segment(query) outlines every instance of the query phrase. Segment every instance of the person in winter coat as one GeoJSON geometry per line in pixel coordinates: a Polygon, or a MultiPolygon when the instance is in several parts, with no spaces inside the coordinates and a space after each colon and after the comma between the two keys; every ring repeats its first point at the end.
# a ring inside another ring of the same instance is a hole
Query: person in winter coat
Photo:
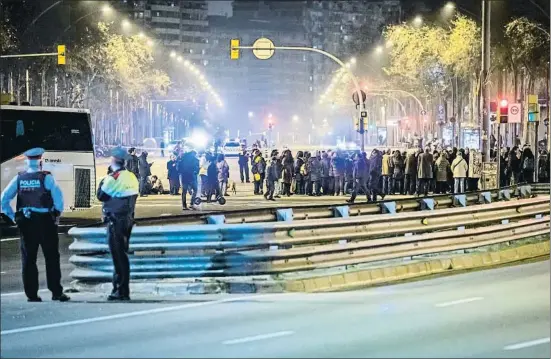
{"type": "Polygon", "coordinates": [[[201,156],[199,164],[200,168],[199,170],[200,186],[200,192],[202,196],[206,197],[208,193],[209,189],[208,182],[208,169],[210,165],[210,160],[212,156],[208,151],[201,156]]]}
{"type": "Polygon", "coordinates": [[[418,163],[417,153],[414,151],[409,151],[406,157],[405,172],[405,189],[406,193],[412,195],[416,193],[417,181],[417,161],[418,163]]]}
{"type": "Polygon", "coordinates": [[[391,193],[392,174],[393,174],[391,170],[392,166],[391,162],[392,158],[390,149],[387,149],[384,153],[382,157],[382,192],[384,196],[391,193]]]}
{"type": "Polygon", "coordinates": [[[549,183],[549,155],[546,150],[542,150],[538,160],[538,182],[541,183],[549,183]]]}
{"type": "Polygon", "coordinates": [[[458,152],[455,159],[451,165],[451,169],[453,173],[454,179],[454,193],[456,194],[465,192],[465,180],[467,176],[468,169],[468,165],[466,161],[463,157],[462,152],[458,152]]]}
{"type": "Polygon", "coordinates": [[[509,174],[507,169],[508,167],[508,152],[506,148],[502,148],[501,150],[500,159],[500,188],[508,186],[510,182],[509,174]]]}
{"type": "Polygon", "coordinates": [[[334,185],[333,192],[335,196],[339,196],[340,194],[345,195],[344,188],[344,181],[345,165],[344,158],[338,152],[334,152],[331,159],[331,171],[330,175],[332,176],[334,185]]]}
{"type": "Polygon", "coordinates": [[[177,166],[176,156],[171,154],[170,159],[167,163],[167,171],[168,175],[167,177],[169,182],[170,192],[169,190],[170,195],[178,195],[180,186],[179,177],[177,166]]]}
{"type": "Polygon", "coordinates": [[[220,187],[218,181],[218,177],[217,158],[213,155],[209,155],[207,158],[208,167],[207,172],[207,203],[211,202],[213,196],[217,197],[221,195],[219,191],[220,187]]]}
{"type": "Polygon", "coordinates": [[[435,163],[436,173],[435,180],[436,178],[436,184],[435,193],[442,194],[447,192],[448,171],[450,170],[450,165],[448,161],[446,151],[443,151],[438,158],[435,163]]]}
{"type": "Polygon", "coordinates": [[[368,187],[372,202],[373,201],[377,201],[377,195],[380,194],[384,200],[385,194],[381,192],[381,184],[382,162],[382,154],[379,150],[375,149],[372,152],[368,161],[369,171],[369,176],[368,187]]]}
{"type": "Polygon", "coordinates": [[[139,169],[139,160],[137,156],[136,155],[136,149],[133,147],[128,150],[129,155],[130,155],[127,160],[125,166],[127,170],[133,173],[136,177],[138,179],[140,178],[139,169]]]}
{"type": "Polygon", "coordinates": [[[268,200],[275,201],[274,196],[275,188],[275,184],[278,180],[279,176],[279,166],[278,162],[282,162],[277,156],[273,156],[269,165],[266,170],[266,192],[263,196],[268,200]]]}
{"type": "Polygon", "coordinates": [[[432,168],[433,164],[433,157],[430,152],[430,148],[425,148],[425,152],[420,154],[418,158],[418,170],[417,174],[419,181],[419,187],[417,191],[418,195],[422,195],[427,196],[429,188],[429,183],[433,176],[433,172],[432,168]]]}
{"type": "Polygon", "coordinates": [[[522,153],[521,160],[521,166],[522,171],[521,180],[523,182],[530,183],[528,184],[534,183],[535,159],[534,155],[529,147],[525,147],[522,153]]]}
{"type": "Polygon", "coordinates": [[[294,160],[292,154],[290,150],[286,150],[283,157],[282,164],[283,171],[282,172],[282,180],[283,186],[282,195],[286,195],[289,197],[294,193],[291,193],[291,185],[293,181],[294,169],[294,160]]]}
{"type": "Polygon", "coordinates": [[[304,177],[301,171],[301,169],[304,164],[304,155],[302,151],[298,151],[297,153],[297,157],[295,161],[294,168],[295,185],[294,192],[296,194],[303,194],[305,193],[304,182],[304,177]]]}
{"type": "Polygon", "coordinates": [[[197,176],[200,170],[199,165],[199,161],[194,150],[183,154],[180,158],[178,162],[177,167],[179,175],[182,188],[182,210],[188,210],[187,199],[187,194],[191,192],[191,202],[190,207],[193,207],[195,198],[196,198],[198,189],[197,176]]]}
{"type": "Polygon", "coordinates": [[[353,170],[354,186],[351,197],[347,202],[353,204],[358,194],[361,190],[366,196],[367,201],[369,201],[369,191],[367,187],[367,184],[369,176],[369,164],[365,152],[356,154],[353,164],[353,170]]]}
{"type": "Polygon", "coordinates": [[[312,191],[311,195],[319,196],[323,195],[321,193],[322,165],[318,153],[316,156],[310,157],[309,161],[308,172],[309,172],[312,191]]]}
{"type": "Polygon", "coordinates": [[[520,182],[520,178],[522,171],[521,161],[519,157],[519,150],[517,146],[515,146],[509,151],[508,168],[508,172],[511,179],[511,184],[517,184],[520,182]]]}
{"type": "Polygon", "coordinates": [[[354,185],[353,170],[354,166],[354,162],[352,158],[347,154],[345,154],[344,157],[344,194],[352,193],[351,192],[353,189],[354,185]]]}
{"type": "Polygon", "coordinates": [[[328,195],[330,191],[330,159],[327,152],[323,152],[321,158],[321,185],[323,193],[323,195],[328,195]]]}
{"type": "Polygon", "coordinates": [[[249,155],[245,148],[243,149],[241,153],[239,154],[238,165],[239,163],[240,173],[241,183],[244,183],[246,180],[246,183],[250,183],[249,176],[249,155]]]}
{"type": "Polygon", "coordinates": [[[143,197],[147,195],[147,189],[148,177],[152,174],[150,169],[153,163],[148,163],[147,158],[148,152],[144,151],[140,154],[138,166],[139,172],[139,185],[140,197],[143,197]]]}
{"type": "Polygon", "coordinates": [[[404,193],[404,175],[405,165],[404,160],[399,150],[397,150],[394,154],[391,161],[394,172],[393,173],[392,189],[391,194],[395,194],[397,191],[399,195],[404,193]]]}
{"type": "Polygon", "coordinates": [[[263,194],[263,184],[265,177],[266,162],[262,156],[261,151],[257,149],[253,158],[253,163],[251,169],[252,174],[253,172],[254,182],[254,194],[257,195],[263,194]]]}
{"type": "Polygon", "coordinates": [[[217,174],[219,186],[219,192],[221,196],[229,196],[227,192],[229,177],[229,166],[225,158],[224,154],[219,154],[217,160],[217,174]]]}

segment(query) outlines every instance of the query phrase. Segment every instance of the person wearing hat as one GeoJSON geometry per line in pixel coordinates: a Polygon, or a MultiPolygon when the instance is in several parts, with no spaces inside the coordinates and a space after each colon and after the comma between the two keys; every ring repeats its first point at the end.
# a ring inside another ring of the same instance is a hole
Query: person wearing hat
{"type": "Polygon", "coordinates": [[[64,302],[71,299],[64,294],[61,279],[58,228],[59,218],[64,208],[62,192],[51,173],[43,170],[41,158],[45,150],[41,148],[33,148],[24,153],[28,167],[26,171],[20,172],[14,177],[1,194],[1,205],[2,213],[18,226],[21,239],[22,269],[24,290],[29,302],[41,302],[42,300],[38,295],[39,284],[38,277],[37,261],[38,247],[41,246],[45,258],[47,282],[48,289],[52,292],[52,300],[64,302]],[[14,213],[10,203],[17,196],[16,209],[14,213]]]}
{"type": "Polygon", "coordinates": [[[113,282],[113,289],[107,300],[129,300],[129,290],[130,268],[128,254],[130,236],[134,221],[135,204],[139,193],[139,185],[136,176],[124,167],[125,162],[129,156],[125,150],[121,148],[112,149],[109,175],[102,179],[98,187],[97,198],[103,203],[102,210],[103,222],[108,224],[107,238],[114,265],[113,282]]]}

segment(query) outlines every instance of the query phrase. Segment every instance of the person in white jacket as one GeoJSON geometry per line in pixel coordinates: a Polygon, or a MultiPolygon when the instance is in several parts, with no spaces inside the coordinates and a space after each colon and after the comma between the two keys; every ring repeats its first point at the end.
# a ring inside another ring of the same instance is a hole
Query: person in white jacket
{"type": "Polygon", "coordinates": [[[458,152],[456,157],[451,165],[451,169],[453,174],[454,180],[454,193],[465,193],[465,180],[467,176],[468,169],[468,165],[466,161],[463,157],[461,152],[458,152]]]}

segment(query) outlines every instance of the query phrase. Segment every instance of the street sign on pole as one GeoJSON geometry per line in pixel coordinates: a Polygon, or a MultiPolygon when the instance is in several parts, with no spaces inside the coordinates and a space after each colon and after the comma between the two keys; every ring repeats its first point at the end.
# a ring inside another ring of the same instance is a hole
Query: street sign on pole
{"type": "Polygon", "coordinates": [[[239,39],[231,39],[230,44],[230,58],[231,60],[235,60],[239,59],[240,55],[239,45],[240,43],[239,39]]]}
{"type": "MultiPolygon", "coordinates": [[[[353,100],[356,105],[360,105],[359,96],[358,98],[358,94],[355,90],[355,92],[353,92],[352,97],[353,100]]],[[[365,103],[366,99],[366,94],[362,89],[361,91],[362,100],[361,102],[362,104],[365,103]]]]}
{"type": "Polygon", "coordinates": [[[257,58],[262,60],[266,60],[272,57],[275,51],[275,47],[273,42],[270,39],[266,38],[259,38],[254,42],[253,47],[253,53],[257,58]]]}
{"type": "Polygon", "coordinates": [[[519,103],[511,103],[509,104],[508,113],[508,123],[521,123],[522,117],[521,104],[519,103]]]}
{"type": "Polygon", "coordinates": [[[64,45],[58,45],[57,48],[57,53],[58,65],[65,65],[66,63],[66,46],[64,45]]]}

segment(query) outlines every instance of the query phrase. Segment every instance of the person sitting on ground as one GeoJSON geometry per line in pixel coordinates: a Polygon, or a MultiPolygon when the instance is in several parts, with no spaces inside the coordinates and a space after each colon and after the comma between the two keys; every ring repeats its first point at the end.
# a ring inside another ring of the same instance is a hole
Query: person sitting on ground
{"type": "Polygon", "coordinates": [[[156,194],[164,194],[164,188],[162,183],[160,179],[155,175],[154,175],[152,176],[151,177],[151,193],[156,194]]]}

